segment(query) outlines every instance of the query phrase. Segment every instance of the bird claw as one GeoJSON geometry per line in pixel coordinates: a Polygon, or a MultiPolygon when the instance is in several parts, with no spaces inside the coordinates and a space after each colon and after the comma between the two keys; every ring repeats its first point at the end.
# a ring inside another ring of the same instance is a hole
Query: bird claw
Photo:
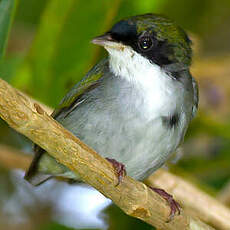
{"type": "Polygon", "coordinates": [[[168,223],[169,222],[174,218],[175,214],[181,215],[180,214],[181,208],[178,202],[174,200],[172,195],[168,194],[167,192],[162,189],[158,188],[156,188],[149,186],[150,189],[157,193],[164,199],[165,199],[170,207],[171,211],[170,212],[169,218],[166,222],[168,223]]]}
{"type": "Polygon", "coordinates": [[[119,162],[114,159],[106,158],[106,160],[108,160],[113,166],[118,176],[118,183],[115,185],[117,186],[121,183],[124,176],[126,176],[126,172],[125,165],[119,162]]]}
{"type": "MultiPolygon", "coordinates": [[[[168,194],[167,192],[162,189],[158,188],[156,188],[149,186],[150,189],[157,193],[164,199],[165,199],[170,207],[171,211],[170,212],[169,218],[166,222],[168,223],[169,222],[174,218],[175,214],[181,215],[180,214],[180,212],[181,208],[178,202],[174,200],[172,195],[168,194]]],[[[125,165],[119,162],[114,159],[106,158],[113,166],[118,176],[118,182],[116,186],[117,186],[121,183],[123,178],[126,174],[126,172],[125,165]]]]}

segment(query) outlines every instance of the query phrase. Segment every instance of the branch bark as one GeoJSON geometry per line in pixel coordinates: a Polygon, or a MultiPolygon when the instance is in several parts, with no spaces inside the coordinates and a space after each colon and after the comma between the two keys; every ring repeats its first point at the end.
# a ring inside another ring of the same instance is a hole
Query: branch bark
{"type": "Polygon", "coordinates": [[[220,192],[217,197],[220,201],[228,206],[230,206],[230,181],[229,181],[220,192]]]}
{"type": "Polygon", "coordinates": [[[13,148],[8,146],[2,145],[0,145],[0,166],[9,169],[19,169],[26,170],[29,166],[32,160],[31,156],[13,148]]]}
{"type": "Polygon", "coordinates": [[[203,230],[214,229],[195,218],[191,217],[183,211],[180,215],[175,217],[171,222],[167,223],[170,210],[165,201],[160,196],[153,192],[144,184],[126,176],[119,186],[115,186],[117,183],[117,177],[110,163],[105,160],[93,150],[64,128],[44,111],[40,106],[2,80],[0,78],[0,116],[13,128],[30,139],[48,152],[60,162],[81,176],[82,180],[95,188],[107,197],[111,199],[117,205],[127,214],[140,219],[154,226],[159,229],[180,230],[193,230],[198,229],[203,230]]]}

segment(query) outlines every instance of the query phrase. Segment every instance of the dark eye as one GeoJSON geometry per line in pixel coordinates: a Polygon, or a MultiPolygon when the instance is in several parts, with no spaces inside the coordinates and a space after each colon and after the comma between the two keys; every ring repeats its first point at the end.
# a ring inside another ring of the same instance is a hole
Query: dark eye
{"type": "Polygon", "coordinates": [[[140,38],[138,43],[140,48],[145,51],[150,49],[152,47],[153,43],[151,38],[149,37],[142,37],[140,38]]]}

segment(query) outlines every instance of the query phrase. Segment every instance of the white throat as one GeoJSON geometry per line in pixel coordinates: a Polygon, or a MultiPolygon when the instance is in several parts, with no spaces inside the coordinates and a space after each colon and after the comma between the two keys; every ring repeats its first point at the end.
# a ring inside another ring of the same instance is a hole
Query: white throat
{"type": "Polygon", "coordinates": [[[164,71],[158,65],[150,63],[150,61],[146,58],[134,51],[131,47],[126,46],[125,45],[123,49],[114,49],[116,48],[104,47],[108,50],[109,54],[109,59],[110,67],[113,73],[117,76],[124,78],[129,81],[143,84],[144,82],[149,81],[155,81],[153,76],[156,76],[164,74],[164,71]]]}
{"type": "Polygon", "coordinates": [[[123,49],[116,49],[108,47],[104,47],[109,51],[109,63],[111,71],[118,77],[124,78],[128,81],[135,87],[142,92],[143,97],[144,101],[147,105],[146,112],[148,111],[152,114],[155,113],[155,115],[166,115],[170,114],[175,111],[177,106],[175,102],[176,101],[181,103],[181,99],[179,99],[181,90],[183,91],[182,85],[174,80],[172,78],[169,74],[164,71],[161,67],[156,64],[150,63],[150,61],[146,58],[136,52],[130,47],[124,45],[123,49]],[[178,100],[176,100],[178,96],[178,100]]]}

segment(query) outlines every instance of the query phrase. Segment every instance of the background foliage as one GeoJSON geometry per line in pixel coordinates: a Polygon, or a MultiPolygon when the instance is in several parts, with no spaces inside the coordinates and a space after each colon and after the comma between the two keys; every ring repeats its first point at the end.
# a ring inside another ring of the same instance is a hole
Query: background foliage
{"type": "MultiPolygon", "coordinates": [[[[200,111],[198,116],[193,122],[189,129],[183,149],[184,156],[176,166],[170,166],[172,171],[192,181],[213,195],[217,195],[229,181],[230,175],[230,112],[229,100],[230,96],[230,54],[230,31],[229,27],[230,13],[230,4],[229,0],[218,1],[214,0],[185,0],[143,0],[92,0],[87,2],[83,0],[0,0],[0,76],[11,84],[47,105],[55,107],[71,86],[81,79],[84,75],[100,58],[106,54],[102,49],[90,43],[91,39],[107,30],[116,21],[127,16],[152,12],[165,14],[189,31],[194,41],[194,57],[193,74],[200,84],[200,111]],[[7,46],[8,35],[12,23],[12,28],[7,46]]],[[[21,173],[10,170],[0,162],[0,226],[6,229],[53,229],[58,230],[76,228],[80,226],[94,228],[93,224],[89,224],[89,219],[80,214],[82,207],[77,210],[78,218],[66,219],[63,213],[58,213],[64,207],[58,208],[54,201],[60,196],[66,196],[71,189],[75,189],[76,185],[65,185],[61,182],[54,182],[36,190],[24,182],[21,173]],[[52,197],[47,193],[53,190],[52,197]],[[65,218],[60,221],[60,215],[65,218]]],[[[126,216],[116,207],[110,206],[101,217],[110,229],[152,229],[151,227],[135,219],[126,216]]],[[[0,120],[0,144],[10,145],[23,151],[31,152],[30,142],[7,127],[5,123],[0,120]]]]}

